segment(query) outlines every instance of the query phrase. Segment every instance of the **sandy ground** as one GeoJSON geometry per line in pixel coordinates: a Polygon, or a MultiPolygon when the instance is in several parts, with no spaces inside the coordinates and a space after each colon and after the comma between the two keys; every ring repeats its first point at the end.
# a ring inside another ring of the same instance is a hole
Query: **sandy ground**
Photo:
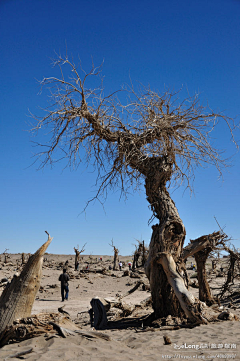
{"type": "MultiPolygon", "coordinates": [[[[168,330],[137,328],[132,327],[127,329],[109,329],[101,331],[110,336],[111,340],[94,339],[90,340],[78,335],[65,338],[57,337],[47,340],[44,335],[18,343],[6,345],[0,351],[0,360],[4,360],[17,353],[33,348],[32,352],[22,357],[27,360],[53,360],[82,360],[86,361],[115,360],[179,360],[227,360],[231,359],[240,360],[240,336],[239,321],[224,321],[200,326],[190,329],[168,330]],[[169,336],[172,343],[165,346],[163,336],[169,336]]],[[[90,302],[93,297],[116,298],[119,294],[123,295],[134,286],[138,280],[127,276],[123,276],[123,272],[127,267],[120,271],[110,271],[108,276],[93,272],[80,276],[78,271],[74,271],[74,256],[60,255],[47,255],[43,267],[43,274],[40,291],[38,293],[32,310],[32,314],[43,312],[57,312],[58,308],[64,306],[64,310],[70,314],[72,320],[76,321],[83,330],[91,330],[88,312],[90,308],[90,302]],[[61,273],[62,265],[66,260],[70,261],[68,271],[71,277],[69,284],[69,300],[62,303],[58,278],[61,273]]],[[[85,269],[87,265],[91,271],[104,265],[107,270],[112,261],[111,257],[98,255],[91,258],[84,256],[81,260],[80,269],[85,269]],[[104,259],[99,262],[99,257],[104,259]]],[[[16,270],[16,260],[20,259],[22,255],[11,255],[9,265],[0,264],[0,280],[4,278],[11,279],[16,270]]],[[[149,297],[151,293],[139,289],[123,299],[126,303],[134,305],[139,303],[149,297]]],[[[212,276],[210,284],[216,294],[219,290],[223,279],[212,276]]],[[[233,309],[230,310],[240,317],[240,297],[236,296],[232,300],[233,309]]],[[[131,256],[119,258],[124,262],[131,261],[131,256]]],[[[198,296],[198,288],[190,288],[194,295],[198,296]]],[[[148,282],[145,276],[141,274],[145,282],[148,282]]],[[[189,275],[193,275],[194,271],[189,271],[189,275]]],[[[187,267],[191,262],[189,258],[187,267]]],[[[147,311],[151,313],[151,308],[147,311]]]]}

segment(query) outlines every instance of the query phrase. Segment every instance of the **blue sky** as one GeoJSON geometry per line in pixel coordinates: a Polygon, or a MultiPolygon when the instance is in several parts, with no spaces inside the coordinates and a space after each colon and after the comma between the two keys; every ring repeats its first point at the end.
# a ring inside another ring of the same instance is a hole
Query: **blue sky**
{"type": "MultiPolygon", "coordinates": [[[[80,56],[84,69],[89,70],[92,58],[97,66],[104,60],[103,74],[106,93],[117,90],[131,79],[161,91],[166,87],[176,91],[182,87],[193,95],[199,91],[202,102],[207,103],[216,111],[223,111],[229,116],[239,119],[240,69],[240,0],[163,1],[129,0],[116,1],[34,0],[0,0],[0,92],[0,160],[1,168],[0,187],[1,197],[0,218],[1,222],[0,243],[0,253],[8,247],[10,252],[33,252],[46,240],[45,229],[55,238],[47,251],[54,253],[73,253],[73,247],[87,242],[85,253],[100,254],[111,254],[111,238],[124,255],[132,253],[136,239],[150,240],[151,232],[148,220],[151,216],[144,192],[130,195],[127,202],[119,201],[119,192],[110,194],[105,204],[105,212],[99,203],[90,204],[86,214],[81,213],[88,199],[94,195],[95,175],[80,167],[77,171],[63,170],[65,163],[59,164],[54,168],[37,171],[37,165],[31,166],[35,151],[29,131],[28,108],[32,113],[39,114],[39,108],[47,106],[47,93],[40,94],[38,80],[56,73],[50,64],[55,52],[65,53],[66,47],[75,60],[80,56]]],[[[232,238],[236,247],[240,247],[239,223],[240,185],[240,154],[236,154],[225,125],[220,123],[215,135],[216,146],[226,150],[226,156],[232,155],[232,167],[224,172],[224,181],[219,180],[216,170],[209,168],[196,171],[195,192],[192,196],[182,187],[172,194],[187,230],[187,240],[218,230],[214,215],[232,238]]],[[[240,139],[238,131],[235,138],[240,139]]]]}

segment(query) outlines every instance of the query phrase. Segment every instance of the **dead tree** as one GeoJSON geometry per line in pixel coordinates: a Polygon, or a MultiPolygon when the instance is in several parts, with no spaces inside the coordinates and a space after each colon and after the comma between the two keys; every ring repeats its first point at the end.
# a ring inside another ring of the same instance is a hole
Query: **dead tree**
{"type": "Polygon", "coordinates": [[[146,261],[147,255],[147,250],[145,245],[145,241],[143,239],[142,244],[142,266],[144,266],[146,261]]]}
{"type": "Polygon", "coordinates": [[[139,267],[139,264],[138,264],[140,256],[140,253],[138,249],[138,248],[140,248],[135,245],[136,248],[135,251],[133,255],[133,262],[132,269],[134,270],[139,267]]]}
{"type": "Polygon", "coordinates": [[[132,268],[134,271],[134,269],[144,265],[146,261],[146,259],[147,251],[145,246],[144,241],[141,241],[137,240],[139,246],[135,245],[135,251],[133,255],[133,264],[132,268]]]}
{"type": "MultiPolygon", "coordinates": [[[[218,258],[221,251],[228,251],[230,255],[229,268],[226,281],[221,290],[219,297],[222,298],[223,294],[228,290],[230,285],[233,281],[234,277],[234,266],[236,261],[240,259],[236,252],[232,251],[227,245],[230,240],[226,234],[222,231],[215,232],[209,235],[203,236],[191,242],[188,246],[184,248],[183,252],[183,256],[186,260],[186,256],[194,255],[197,265],[197,274],[199,286],[199,299],[204,302],[209,306],[218,301],[212,295],[207,279],[206,270],[206,262],[209,255],[218,253],[218,258]],[[191,253],[191,247],[196,253],[191,253]]],[[[216,261],[213,261],[216,267],[216,261]]]]}
{"type": "Polygon", "coordinates": [[[7,252],[9,249],[5,249],[4,253],[3,251],[4,258],[4,262],[5,264],[9,262],[8,261],[10,257],[7,252]]]}
{"type": "Polygon", "coordinates": [[[212,250],[211,247],[208,247],[203,250],[198,252],[194,255],[197,265],[197,275],[199,287],[199,299],[204,302],[208,305],[212,305],[215,301],[211,293],[210,287],[207,280],[206,269],[206,262],[208,257],[212,250]]]}
{"type": "Polygon", "coordinates": [[[79,250],[79,244],[76,249],[74,246],[75,256],[75,270],[78,270],[80,258],[80,254],[84,252],[85,250],[86,243],[85,243],[80,251],[79,250]]]}
{"type": "Polygon", "coordinates": [[[78,166],[84,159],[81,149],[85,150],[87,164],[93,164],[97,170],[97,181],[98,189],[96,195],[93,199],[106,198],[108,189],[119,187],[124,195],[130,190],[144,184],[147,198],[157,223],[153,226],[148,259],[145,265],[145,270],[150,283],[154,312],[156,317],[181,316],[184,310],[190,320],[202,322],[197,302],[184,287],[184,281],[177,271],[181,257],[186,231],[175,204],[168,191],[169,184],[178,184],[185,180],[190,188],[196,166],[211,164],[221,173],[226,164],[219,151],[210,144],[210,135],[219,120],[224,121],[229,128],[233,142],[232,119],[222,114],[218,114],[200,104],[198,96],[179,100],[180,94],[167,91],[162,95],[143,86],[136,92],[132,86],[126,88],[126,101],[121,101],[116,93],[105,96],[100,83],[99,87],[88,89],[85,84],[91,76],[98,80],[102,68],[92,67],[89,73],[83,72],[82,78],[77,67],[66,57],[59,57],[54,64],[60,68],[60,78],[54,77],[44,78],[40,85],[50,87],[52,99],[52,107],[48,108],[43,118],[34,117],[37,122],[32,130],[38,132],[48,126],[50,138],[46,140],[46,149],[40,143],[40,168],[59,160],[55,156],[55,152],[58,148],[64,153],[59,157],[67,159],[69,166],[78,166]],[[69,66],[71,77],[64,76],[63,66],[69,66]]]}
{"type": "Polygon", "coordinates": [[[199,299],[204,302],[209,306],[216,302],[211,293],[210,287],[207,280],[206,267],[206,262],[208,258],[212,251],[216,250],[218,246],[226,237],[226,235],[219,231],[208,235],[200,237],[196,240],[204,244],[204,248],[197,251],[194,255],[197,265],[197,275],[199,287],[199,299]]]}
{"type": "Polygon", "coordinates": [[[119,249],[116,248],[113,243],[113,238],[111,241],[111,244],[109,244],[113,249],[114,253],[113,268],[113,270],[117,270],[118,269],[117,264],[119,261],[118,255],[119,253],[119,249]]]}
{"type": "Polygon", "coordinates": [[[233,283],[234,283],[235,273],[235,264],[236,264],[240,261],[240,257],[238,253],[234,250],[234,251],[230,249],[231,248],[225,246],[224,249],[228,251],[229,253],[229,261],[228,265],[227,278],[224,284],[223,285],[221,290],[219,294],[219,298],[222,298],[227,291],[230,291],[230,288],[233,283]]]}
{"type": "Polygon", "coordinates": [[[19,276],[16,275],[12,280],[10,284],[5,288],[0,298],[0,345],[1,343],[1,333],[5,328],[6,326],[11,325],[14,320],[25,317],[30,317],[32,308],[35,298],[40,286],[42,271],[43,256],[46,250],[52,239],[48,233],[46,232],[48,235],[48,240],[39,248],[37,252],[30,257],[19,276]]]}
{"type": "Polygon", "coordinates": [[[183,249],[183,254],[182,259],[186,261],[187,257],[194,256],[197,264],[197,275],[199,286],[199,299],[209,305],[215,304],[215,300],[211,293],[210,287],[207,280],[206,267],[206,263],[207,259],[212,252],[220,249],[220,245],[228,240],[226,234],[221,231],[218,231],[211,234],[202,236],[195,240],[190,240],[190,244],[183,249]]]}

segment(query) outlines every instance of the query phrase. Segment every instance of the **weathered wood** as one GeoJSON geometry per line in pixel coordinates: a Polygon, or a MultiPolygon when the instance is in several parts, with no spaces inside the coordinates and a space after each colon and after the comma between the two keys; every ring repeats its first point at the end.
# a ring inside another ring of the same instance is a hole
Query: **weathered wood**
{"type": "Polygon", "coordinates": [[[59,332],[60,336],[64,337],[65,338],[69,335],[74,335],[75,337],[75,333],[73,331],[61,326],[56,323],[52,321],[51,321],[48,323],[54,327],[54,329],[55,329],[59,332]]]}
{"type": "Polygon", "coordinates": [[[102,302],[99,298],[93,298],[90,303],[92,307],[93,315],[93,326],[96,330],[101,329],[105,329],[107,325],[107,317],[105,308],[102,302]]]}
{"type": "Polygon", "coordinates": [[[184,260],[198,252],[208,247],[214,248],[218,241],[222,239],[222,234],[219,230],[219,232],[213,232],[212,234],[206,235],[200,237],[195,240],[192,240],[187,246],[183,248],[182,256],[182,260],[184,260]]]}
{"type": "Polygon", "coordinates": [[[1,347],[11,342],[17,342],[36,337],[42,334],[45,334],[50,332],[54,332],[54,328],[64,337],[79,329],[69,318],[64,315],[60,313],[42,313],[35,315],[31,315],[31,317],[27,317],[19,319],[14,321],[12,325],[6,326],[0,335],[0,347],[1,347]]]}
{"type": "Polygon", "coordinates": [[[143,284],[143,281],[138,281],[134,287],[128,291],[122,296],[120,297],[122,298],[127,296],[132,293],[136,291],[140,286],[141,285],[143,284]]]}
{"type": "Polygon", "coordinates": [[[46,243],[44,243],[36,253],[30,257],[27,263],[24,267],[20,275],[13,278],[11,282],[4,290],[0,298],[0,334],[7,326],[12,324],[15,319],[21,318],[30,316],[34,300],[39,289],[42,271],[43,256],[52,239],[48,234],[48,239],[46,243]]]}
{"type": "Polygon", "coordinates": [[[212,250],[212,247],[206,247],[206,248],[200,251],[196,252],[194,256],[197,264],[197,274],[199,289],[199,300],[204,302],[209,306],[210,306],[215,303],[214,297],[212,296],[210,288],[207,280],[206,267],[206,262],[209,255],[212,250]]]}
{"type": "Polygon", "coordinates": [[[209,307],[204,303],[195,298],[187,289],[182,278],[177,271],[176,263],[174,261],[173,257],[168,253],[159,253],[156,258],[156,261],[162,265],[168,279],[169,284],[171,285],[178,299],[185,314],[192,323],[196,324],[207,323],[216,320],[218,317],[218,313],[213,309],[209,307]]]}
{"type": "Polygon", "coordinates": [[[220,294],[219,292],[219,297],[222,298],[223,296],[227,291],[233,282],[234,280],[234,272],[235,264],[238,259],[239,262],[239,255],[235,252],[231,251],[233,250],[228,249],[230,256],[229,261],[229,265],[227,274],[227,278],[221,289],[220,294]]]}
{"type": "Polygon", "coordinates": [[[196,312],[199,304],[194,297],[187,289],[182,278],[177,271],[175,263],[172,256],[168,253],[161,252],[156,257],[156,261],[161,264],[167,277],[169,283],[173,289],[178,299],[185,314],[191,322],[207,323],[207,320],[204,319],[199,312],[196,312]]]}

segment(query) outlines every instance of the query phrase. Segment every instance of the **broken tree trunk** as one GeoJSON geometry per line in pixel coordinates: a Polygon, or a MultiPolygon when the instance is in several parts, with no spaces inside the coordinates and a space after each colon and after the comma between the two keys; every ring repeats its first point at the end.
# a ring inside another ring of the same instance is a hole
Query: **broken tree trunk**
{"type": "Polygon", "coordinates": [[[99,329],[105,329],[107,325],[107,317],[105,308],[103,304],[104,300],[100,300],[100,299],[96,297],[97,298],[93,298],[90,303],[92,307],[92,311],[90,313],[91,323],[94,328],[98,330],[99,329]]]}
{"type": "Polygon", "coordinates": [[[197,275],[199,287],[199,299],[204,302],[209,306],[210,306],[215,303],[214,297],[212,296],[210,288],[207,280],[206,267],[206,262],[209,255],[212,250],[212,247],[208,247],[203,250],[196,252],[194,255],[197,265],[197,275]]]}
{"type": "Polygon", "coordinates": [[[78,270],[79,264],[80,255],[80,251],[74,247],[75,255],[75,271],[78,270]]]}
{"type": "Polygon", "coordinates": [[[119,249],[116,248],[113,243],[113,238],[111,241],[111,244],[108,244],[113,248],[114,252],[114,256],[113,265],[113,270],[117,270],[118,269],[117,264],[118,260],[119,261],[118,257],[119,249]]]}
{"type": "Polygon", "coordinates": [[[47,242],[43,244],[37,252],[31,256],[21,272],[20,276],[15,276],[12,280],[10,284],[4,290],[0,298],[0,334],[4,330],[6,326],[11,325],[13,321],[19,318],[28,317],[31,315],[32,306],[40,286],[40,282],[42,273],[43,256],[52,239],[48,233],[48,238],[47,242]]]}
{"type": "Polygon", "coordinates": [[[230,257],[229,262],[229,267],[228,269],[226,282],[223,285],[220,294],[220,298],[222,298],[224,294],[225,294],[227,290],[229,290],[230,285],[233,283],[234,279],[234,270],[236,261],[239,260],[239,255],[232,251],[233,250],[228,249],[230,257]]]}
{"type": "Polygon", "coordinates": [[[118,269],[117,265],[118,259],[118,249],[115,248],[114,251],[114,260],[113,264],[114,262],[113,269],[113,270],[117,270],[118,269]]]}
{"type": "Polygon", "coordinates": [[[138,248],[136,245],[136,249],[134,253],[133,264],[132,269],[134,270],[139,267],[139,259],[142,253],[142,244],[139,242],[138,248]]]}
{"type": "Polygon", "coordinates": [[[213,297],[207,280],[206,269],[206,262],[208,257],[210,253],[218,244],[222,242],[223,237],[226,237],[222,232],[218,231],[208,235],[201,236],[195,240],[191,240],[189,245],[188,245],[183,249],[182,258],[184,260],[191,256],[194,256],[197,264],[197,274],[199,286],[199,299],[204,302],[208,305],[212,305],[215,301],[213,297]]]}
{"type": "Polygon", "coordinates": [[[195,240],[190,240],[190,243],[185,247],[184,248],[182,254],[182,260],[186,260],[188,257],[192,256],[196,253],[207,248],[207,247],[211,247],[213,250],[216,245],[217,245],[222,242],[223,234],[220,231],[216,232],[211,233],[213,234],[205,235],[200,237],[195,240]]]}
{"type": "Polygon", "coordinates": [[[10,256],[7,254],[5,254],[4,261],[5,265],[6,264],[9,262],[10,256]]]}

